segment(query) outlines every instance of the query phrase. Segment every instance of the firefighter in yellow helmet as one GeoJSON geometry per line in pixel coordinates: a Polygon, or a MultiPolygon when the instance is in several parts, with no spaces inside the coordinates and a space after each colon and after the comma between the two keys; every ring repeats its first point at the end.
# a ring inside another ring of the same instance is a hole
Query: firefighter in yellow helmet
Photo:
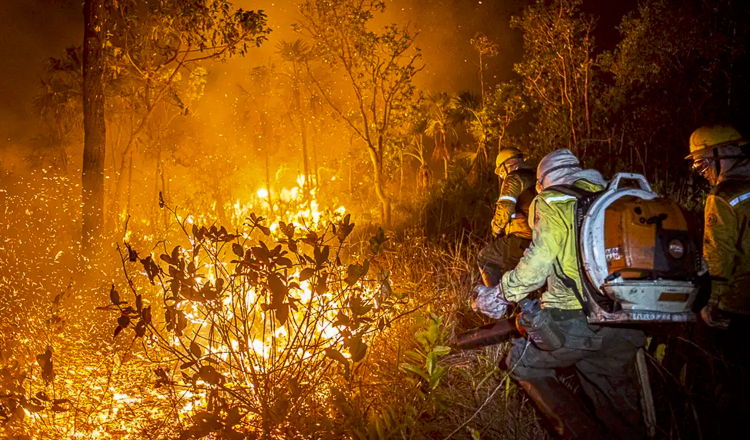
{"type": "Polygon", "coordinates": [[[708,265],[711,282],[711,293],[709,303],[700,314],[710,327],[726,328],[731,321],[731,315],[740,315],[745,318],[750,317],[750,291],[747,286],[750,276],[750,234],[748,230],[750,216],[750,144],[733,126],[717,124],[702,127],[694,131],[690,138],[690,155],[686,158],[692,160],[694,170],[707,179],[713,188],[706,198],[703,255],[708,265]]]}
{"type": "Polygon", "coordinates": [[[703,331],[699,326],[697,334],[700,343],[710,341],[720,353],[718,357],[724,361],[714,366],[720,370],[726,367],[728,371],[720,373],[723,384],[715,402],[716,414],[708,422],[715,425],[706,428],[711,435],[717,436],[723,433],[746,431],[749,427],[747,416],[750,412],[750,359],[744,346],[750,339],[750,243],[750,142],[734,127],[725,123],[700,127],[694,131],[689,139],[690,153],[686,158],[693,161],[693,168],[710,182],[712,188],[706,199],[704,216],[705,224],[703,243],[703,256],[708,265],[711,289],[708,303],[701,311],[701,319],[714,330],[703,331]]]}
{"type": "Polygon", "coordinates": [[[565,439],[630,439],[644,438],[645,431],[641,423],[634,367],[637,350],[646,343],[643,331],[621,327],[588,325],[580,293],[582,289],[575,230],[577,198],[561,187],[575,187],[578,191],[597,192],[603,190],[607,183],[598,171],[581,168],[579,160],[566,148],[549,153],[539,164],[536,174],[538,193],[531,206],[533,235],[532,245],[514,269],[506,272],[495,289],[479,288],[475,307],[490,317],[500,318],[509,302],[519,302],[546,284],[547,289],[542,296],[544,309],[563,335],[561,347],[546,347],[524,338],[514,339],[510,354],[511,376],[516,379],[558,434],[565,439]],[[557,379],[555,369],[574,367],[581,378],[582,389],[594,404],[596,417],[592,417],[583,402],[557,379]]]}
{"type": "Polygon", "coordinates": [[[484,284],[488,286],[496,286],[503,272],[514,267],[523,255],[530,242],[532,235],[528,222],[529,207],[535,195],[535,180],[533,167],[527,164],[520,150],[513,148],[503,148],[497,153],[495,173],[499,180],[500,191],[491,225],[494,238],[479,252],[478,261],[484,284]]]}

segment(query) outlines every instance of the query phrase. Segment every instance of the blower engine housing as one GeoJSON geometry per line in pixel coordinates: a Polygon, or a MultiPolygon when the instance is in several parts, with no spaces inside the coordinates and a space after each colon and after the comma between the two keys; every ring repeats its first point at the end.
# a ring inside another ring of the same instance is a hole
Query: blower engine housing
{"type": "Polygon", "coordinates": [[[642,175],[629,173],[617,173],[605,191],[596,198],[583,217],[579,232],[579,257],[582,268],[583,300],[586,305],[588,321],[593,324],[659,322],[688,322],[696,320],[692,307],[698,292],[696,280],[701,267],[701,261],[695,238],[679,205],[656,194],[642,175]]]}

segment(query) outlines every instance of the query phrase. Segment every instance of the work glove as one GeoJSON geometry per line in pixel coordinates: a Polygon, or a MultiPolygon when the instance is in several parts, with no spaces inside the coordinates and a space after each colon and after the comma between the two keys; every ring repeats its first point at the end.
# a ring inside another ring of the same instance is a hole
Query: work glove
{"type": "Polygon", "coordinates": [[[723,315],[716,305],[710,303],[701,309],[700,315],[704,322],[710,327],[722,330],[728,329],[730,323],[730,319],[723,315]]]}
{"type": "Polygon", "coordinates": [[[501,283],[494,287],[489,287],[482,285],[478,285],[473,289],[476,293],[476,298],[472,306],[474,310],[482,313],[493,319],[500,319],[504,314],[510,302],[506,300],[502,292],[501,283]]]}
{"type": "Polygon", "coordinates": [[[498,237],[503,235],[504,233],[504,225],[501,225],[501,220],[499,217],[495,216],[492,221],[491,224],[492,231],[494,236],[498,237]]]}

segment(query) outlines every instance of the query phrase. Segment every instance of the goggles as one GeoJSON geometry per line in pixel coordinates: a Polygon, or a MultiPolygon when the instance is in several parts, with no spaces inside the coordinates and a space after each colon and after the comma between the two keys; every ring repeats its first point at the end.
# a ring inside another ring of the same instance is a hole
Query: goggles
{"type": "Polygon", "coordinates": [[[702,175],[711,167],[713,159],[704,157],[699,157],[694,160],[692,166],[692,170],[698,174],[702,175]]]}

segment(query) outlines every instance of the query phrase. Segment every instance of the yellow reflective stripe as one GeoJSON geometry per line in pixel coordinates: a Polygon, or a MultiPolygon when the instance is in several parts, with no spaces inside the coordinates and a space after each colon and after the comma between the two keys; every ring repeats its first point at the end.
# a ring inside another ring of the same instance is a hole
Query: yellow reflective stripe
{"type": "Polygon", "coordinates": [[[514,197],[510,196],[500,196],[498,199],[498,201],[505,200],[512,201],[510,202],[516,203],[517,201],[518,200],[514,197]]]}
{"type": "Polygon", "coordinates": [[[734,206],[741,202],[745,200],[750,199],[750,192],[743,194],[731,200],[729,203],[732,206],[734,206]]]}
{"type": "Polygon", "coordinates": [[[575,200],[576,198],[575,196],[569,195],[562,195],[558,196],[552,196],[544,198],[545,202],[549,204],[553,202],[562,202],[570,200],[575,200]]]}

